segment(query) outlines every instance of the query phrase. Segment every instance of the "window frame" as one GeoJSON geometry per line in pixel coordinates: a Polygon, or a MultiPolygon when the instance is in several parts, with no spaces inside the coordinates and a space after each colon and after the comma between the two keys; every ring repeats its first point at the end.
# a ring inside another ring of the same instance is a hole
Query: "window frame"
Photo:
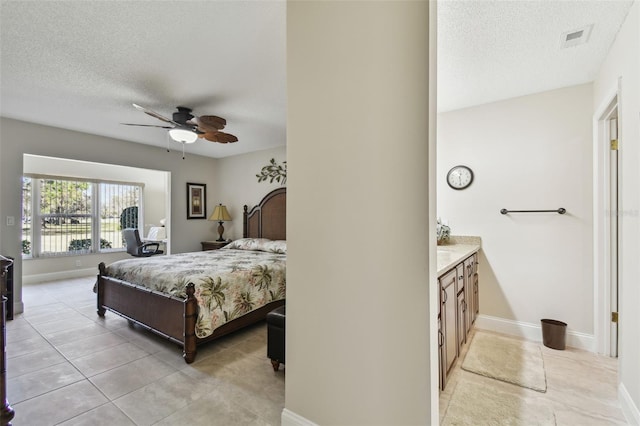
{"type": "MultiPolygon", "coordinates": [[[[127,247],[101,248],[102,220],[102,209],[104,205],[102,185],[134,186],[138,188],[138,229],[144,229],[144,183],[106,180],[77,177],[36,174],[23,174],[22,179],[22,187],[21,194],[23,199],[21,221],[21,226],[24,227],[26,216],[24,210],[24,193],[25,189],[24,178],[31,179],[30,219],[31,223],[29,234],[30,238],[30,254],[22,254],[22,259],[42,259],[71,256],[79,256],[104,253],[125,252],[127,247]],[[88,250],[72,250],[43,253],[41,245],[42,237],[42,226],[34,226],[34,224],[41,224],[43,217],[52,217],[51,214],[42,215],[40,203],[41,197],[40,180],[51,180],[88,183],[91,187],[91,214],[61,214],[55,217],[71,218],[76,217],[87,217],[91,219],[90,231],[91,245],[88,250]]],[[[23,230],[21,236],[25,234],[23,230]]]]}

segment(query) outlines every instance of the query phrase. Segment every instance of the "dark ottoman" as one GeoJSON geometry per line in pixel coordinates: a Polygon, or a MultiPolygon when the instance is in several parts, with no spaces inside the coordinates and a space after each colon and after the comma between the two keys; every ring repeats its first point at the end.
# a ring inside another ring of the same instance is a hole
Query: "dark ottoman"
{"type": "Polygon", "coordinates": [[[280,363],[285,364],[285,304],[275,309],[267,314],[266,318],[268,330],[268,342],[267,355],[271,360],[274,371],[278,371],[280,363]]]}

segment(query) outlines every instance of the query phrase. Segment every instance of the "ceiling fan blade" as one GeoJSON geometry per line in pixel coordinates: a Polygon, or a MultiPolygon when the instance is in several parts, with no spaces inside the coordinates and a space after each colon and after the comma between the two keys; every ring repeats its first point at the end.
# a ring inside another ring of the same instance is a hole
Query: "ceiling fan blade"
{"type": "Polygon", "coordinates": [[[238,138],[234,135],[222,132],[218,132],[217,135],[219,142],[224,143],[233,143],[238,141],[238,138]]]}
{"type": "Polygon", "coordinates": [[[213,142],[224,143],[230,143],[237,142],[238,138],[235,136],[227,133],[219,132],[208,132],[201,136],[208,140],[213,142]]]}
{"type": "Polygon", "coordinates": [[[214,132],[207,132],[203,134],[198,135],[200,136],[198,137],[203,138],[209,141],[213,142],[217,142],[216,133],[214,132]]]}
{"type": "Polygon", "coordinates": [[[137,109],[153,117],[165,122],[173,124],[177,126],[179,126],[179,124],[168,118],[167,118],[156,112],[141,106],[134,103],[133,102],[133,106],[137,109]]]}
{"type": "Polygon", "coordinates": [[[206,116],[201,116],[197,118],[197,122],[199,126],[203,128],[203,130],[208,131],[220,130],[224,128],[226,124],[226,120],[220,117],[211,115],[204,115],[206,116]]]}
{"type": "Polygon", "coordinates": [[[140,124],[130,123],[121,123],[119,124],[131,126],[151,127],[153,127],[167,129],[172,129],[175,127],[171,126],[167,126],[153,125],[140,124]]]}

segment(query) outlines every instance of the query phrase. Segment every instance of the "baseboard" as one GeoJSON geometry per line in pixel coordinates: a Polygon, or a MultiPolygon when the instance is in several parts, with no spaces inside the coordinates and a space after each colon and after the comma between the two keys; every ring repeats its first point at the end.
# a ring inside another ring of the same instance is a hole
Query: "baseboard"
{"type": "MultiPolygon", "coordinates": [[[[520,337],[531,341],[542,342],[542,336],[541,325],[512,320],[484,315],[479,315],[476,319],[475,325],[478,329],[482,329],[520,337]]],[[[596,353],[595,335],[568,330],[566,338],[566,346],[584,350],[596,353]]]]}
{"type": "Polygon", "coordinates": [[[14,315],[16,315],[24,312],[24,305],[22,301],[18,302],[14,302],[14,315]]]}
{"type": "Polygon", "coordinates": [[[22,278],[22,284],[35,284],[39,283],[72,278],[78,278],[85,277],[98,274],[98,271],[96,267],[91,267],[93,268],[77,269],[43,274],[23,275],[22,278]]]}
{"type": "Polygon", "coordinates": [[[624,416],[629,424],[637,426],[640,425],[640,411],[632,399],[623,383],[620,383],[618,387],[618,394],[624,416]]]}
{"type": "Polygon", "coordinates": [[[286,408],[284,408],[281,415],[281,426],[319,426],[307,419],[291,411],[286,408]]]}

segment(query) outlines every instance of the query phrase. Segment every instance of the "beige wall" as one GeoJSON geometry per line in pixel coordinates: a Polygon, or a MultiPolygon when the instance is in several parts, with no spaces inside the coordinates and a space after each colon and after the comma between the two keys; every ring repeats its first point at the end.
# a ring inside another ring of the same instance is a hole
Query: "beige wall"
{"type": "Polygon", "coordinates": [[[640,424],[640,337],[640,287],[637,280],[640,275],[640,241],[638,237],[640,233],[640,195],[639,191],[640,173],[638,166],[640,162],[640,130],[639,125],[640,103],[640,5],[636,0],[606,59],[594,84],[593,108],[597,111],[603,104],[609,102],[607,98],[617,86],[620,77],[619,119],[620,163],[620,225],[620,266],[619,311],[620,315],[619,334],[619,366],[620,393],[628,420],[633,424],[640,424]]]}
{"type": "Polygon", "coordinates": [[[429,424],[431,392],[429,325],[429,260],[435,246],[429,236],[429,89],[429,2],[291,2],[287,4],[288,108],[287,129],[288,185],[287,363],[286,398],[283,425],[294,424],[295,414],[321,425],[429,424]]]}
{"type": "MultiPolygon", "coordinates": [[[[23,155],[28,154],[65,158],[167,171],[171,172],[171,209],[169,214],[171,221],[171,235],[172,253],[200,250],[200,240],[211,235],[211,222],[204,220],[186,220],[186,182],[194,182],[207,184],[207,214],[211,214],[213,207],[213,200],[217,199],[215,175],[217,164],[215,159],[188,154],[184,161],[178,152],[167,153],[165,149],[98,136],[28,123],[10,119],[0,118],[0,150],[3,162],[0,171],[0,198],[3,202],[0,212],[0,253],[16,257],[15,273],[16,277],[16,297],[21,295],[22,262],[20,258],[20,226],[6,227],[6,216],[20,217],[21,211],[20,179],[22,175],[23,155]]],[[[95,254],[95,267],[102,258],[95,254]]],[[[15,308],[22,309],[19,301],[15,308]]],[[[104,260],[108,262],[112,259],[105,256],[104,260]]]]}
{"type": "Polygon", "coordinates": [[[541,318],[552,318],[567,322],[569,332],[587,333],[593,343],[592,215],[592,157],[591,153],[592,85],[586,84],[439,114],[438,133],[438,216],[450,225],[453,234],[482,236],[480,314],[524,323],[539,327],[541,318]],[[465,164],[474,171],[475,177],[471,187],[461,191],[450,189],[446,183],[448,169],[458,164],[465,164]],[[500,214],[500,209],[556,209],[567,208],[567,214],[500,214]]]}
{"type": "MultiPolygon", "coordinates": [[[[221,203],[226,205],[232,218],[231,222],[224,223],[224,239],[230,238],[234,239],[241,238],[243,234],[243,207],[245,203],[250,208],[259,202],[263,196],[272,190],[282,186],[276,182],[272,183],[265,181],[258,183],[256,176],[261,170],[273,157],[279,165],[286,160],[286,147],[282,147],[219,159],[216,171],[216,180],[218,187],[219,199],[212,200],[211,206],[221,203]]],[[[211,222],[211,234],[210,239],[214,240],[218,238],[216,222],[211,222]]]]}

